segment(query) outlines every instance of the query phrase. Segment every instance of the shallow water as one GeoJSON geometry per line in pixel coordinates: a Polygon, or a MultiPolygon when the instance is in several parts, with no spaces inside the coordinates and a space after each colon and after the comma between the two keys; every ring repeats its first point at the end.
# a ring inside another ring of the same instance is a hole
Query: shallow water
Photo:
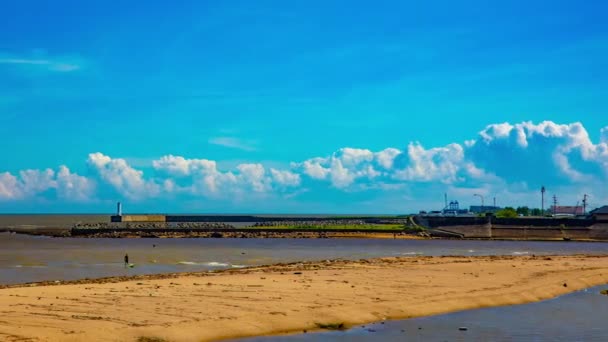
{"type": "Polygon", "coordinates": [[[0,283],[10,284],[48,280],[68,280],[111,276],[213,270],[287,262],[344,258],[355,259],[389,256],[487,255],[566,254],[602,254],[608,252],[608,244],[600,243],[566,242],[491,241],[365,239],[110,239],[56,238],[0,233],[0,283]],[[130,262],[135,264],[135,268],[123,268],[124,253],[129,253],[130,262]]]}
{"type": "Polygon", "coordinates": [[[607,288],[605,285],[593,288],[565,295],[554,299],[536,303],[465,311],[449,314],[366,325],[345,331],[324,332],[272,337],[262,337],[237,340],[241,342],[283,342],[326,341],[355,341],[359,342],[384,341],[566,341],[608,341],[608,326],[605,321],[608,316],[608,297],[599,294],[600,290],[607,288]],[[460,331],[459,327],[466,327],[468,331],[460,331]]]}

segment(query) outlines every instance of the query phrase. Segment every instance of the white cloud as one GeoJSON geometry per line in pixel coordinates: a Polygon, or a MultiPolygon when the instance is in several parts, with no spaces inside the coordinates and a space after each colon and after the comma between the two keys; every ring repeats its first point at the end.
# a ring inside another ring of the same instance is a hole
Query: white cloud
{"type": "MultiPolygon", "coordinates": [[[[328,158],[313,158],[302,163],[303,172],[310,177],[314,179],[321,180],[326,179],[330,173],[332,169],[322,166],[328,163],[328,158]]],[[[295,165],[297,166],[297,162],[295,165]]]]}
{"type": "Polygon", "coordinates": [[[348,194],[374,190],[378,193],[409,191],[408,196],[427,196],[431,193],[442,193],[446,189],[468,197],[472,191],[487,195],[500,194],[505,198],[526,198],[523,194],[544,185],[552,189],[566,189],[570,191],[584,188],[596,199],[608,198],[603,186],[608,178],[608,127],[602,128],[598,142],[594,143],[582,123],[558,124],[547,120],[537,124],[531,122],[490,124],[481,131],[476,139],[444,146],[427,148],[416,142],[410,143],[405,150],[390,148],[377,151],[359,148],[345,147],[327,156],[315,157],[299,162],[292,162],[290,168],[284,169],[259,163],[232,164],[206,159],[190,159],[175,155],[167,155],[136,168],[124,159],[110,157],[101,153],[89,154],[88,163],[95,172],[95,176],[89,178],[72,173],[65,165],[56,170],[24,170],[15,174],[0,172],[0,200],[18,200],[55,194],[56,199],[84,201],[106,193],[97,190],[111,189],[132,201],[181,196],[197,199],[218,199],[236,202],[245,200],[278,198],[289,199],[302,192],[321,193],[332,187],[348,194]],[[154,169],[144,174],[143,169],[149,165],[154,169]]]}
{"type": "Polygon", "coordinates": [[[28,66],[32,67],[43,68],[50,71],[59,72],[72,72],[81,69],[81,65],[79,63],[73,62],[55,60],[45,59],[12,58],[0,58],[0,64],[28,66]]]}
{"type": "Polygon", "coordinates": [[[155,169],[165,171],[171,175],[176,176],[187,176],[196,173],[201,173],[199,172],[207,173],[216,171],[217,166],[215,161],[204,159],[186,159],[180,156],[167,155],[162,157],[158,160],[154,160],[152,163],[155,169]]]}
{"type": "Polygon", "coordinates": [[[56,188],[57,186],[55,179],[55,172],[49,168],[45,170],[25,170],[20,172],[19,175],[21,186],[21,190],[25,197],[30,195],[46,191],[52,188],[56,188]]]}
{"type": "Polygon", "coordinates": [[[127,198],[136,200],[147,197],[156,197],[160,192],[160,186],[151,180],[145,180],[143,172],[133,168],[123,159],[115,159],[98,152],[89,155],[88,162],[98,173],[101,179],[112,186],[116,191],[127,198]]]}
{"type": "Polygon", "coordinates": [[[376,153],[375,156],[378,163],[383,168],[388,170],[392,168],[395,158],[403,152],[395,148],[388,148],[384,150],[376,153]]]}
{"type": "Polygon", "coordinates": [[[300,182],[300,175],[287,170],[280,170],[272,168],[268,170],[261,164],[247,163],[239,164],[231,171],[219,171],[216,161],[204,159],[188,159],[178,156],[169,155],[152,162],[155,169],[176,177],[185,178],[190,185],[183,187],[173,187],[174,190],[188,193],[198,196],[204,196],[217,198],[235,195],[245,196],[249,193],[263,194],[298,186],[300,182]]]}
{"type": "Polygon", "coordinates": [[[279,170],[272,168],[270,170],[273,180],[278,184],[284,186],[299,186],[301,182],[301,178],[299,174],[290,171],[284,170],[279,170]]]}
{"type": "Polygon", "coordinates": [[[54,190],[57,198],[62,200],[73,201],[87,201],[91,198],[94,191],[95,185],[93,181],[72,172],[66,167],[62,165],[57,173],[51,169],[41,170],[24,170],[19,172],[18,177],[6,172],[0,174],[0,200],[18,200],[34,198],[50,190],[54,190]]]}
{"type": "Polygon", "coordinates": [[[0,173],[0,200],[4,199],[5,200],[11,200],[20,198],[22,195],[18,185],[18,181],[15,176],[7,172],[2,172],[4,173],[0,173]]]}
{"type": "MultiPolygon", "coordinates": [[[[592,142],[586,129],[580,122],[568,124],[560,124],[550,121],[544,121],[537,124],[530,122],[524,122],[513,125],[507,123],[501,124],[489,125],[479,134],[482,139],[482,143],[489,148],[485,149],[486,153],[491,153],[495,148],[502,146],[500,154],[509,151],[506,147],[512,146],[511,154],[516,154],[520,151],[534,151],[537,157],[551,156],[552,163],[561,173],[572,181],[588,181],[594,176],[577,169],[572,163],[572,156],[578,157],[584,161],[599,166],[608,173],[608,157],[606,141],[606,129],[602,129],[600,141],[597,145],[592,142]]],[[[525,155],[525,158],[533,158],[533,155],[525,155]]]]}
{"type": "Polygon", "coordinates": [[[244,182],[246,184],[250,186],[253,191],[262,193],[267,191],[271,189],[270,179],[266,176],[266,172],[264,166],[260,164],[242,164],[236,167],[240,173],[240,177],[244,182]]]}
{"type": "Polygon", "coordinates": [[[428,150],[418,143],[411,143],[408,147],[407,155],[409,159],[409,165],[401,170],[396,170],[394,176],[395,179],[411,181],[440,181],[446,183],[453,183],[460,180],[458,173],[464,165],[464,150],[462,146],[454,143],[443,147],[432,148],[428,150]]]}
{"type": "Polygon", "coordinates": [[[350,185],[355,181],[356,175],[349,170],[349,169],[344,167],[342,160],[338,158],[333,158],[331,164],[331,170],[330,175],[331,181],[334,186],[338,188],[344,188],[350,185]]]}
{"type": "Polygon", "coordinates": [[[56,174],[57,194],[59,198],[81,201],[88,201],[93,199],[95,188],[95,182],[92,180],[74,173],[71,173],[69,169],[65,166],[61,166],[58,173],[56,174]]]}
{"type": "Polygon", "coordinates": [[[232,137],[215,137],[208,140],[210,144],[222,146],[224,147],[237,149],[247,151],[253,151],[257,150],[257,142],[250,140],[242,140],[238,138],[232,137]]]}

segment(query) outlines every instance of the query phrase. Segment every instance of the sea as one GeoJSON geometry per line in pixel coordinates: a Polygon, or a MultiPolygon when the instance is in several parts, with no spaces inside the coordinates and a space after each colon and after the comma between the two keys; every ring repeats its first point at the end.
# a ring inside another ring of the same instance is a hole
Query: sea
{"type": "Polygon", "coordinates": [[[600,291],[608,288],[608,286],[598,286],[545,301],[534,303],[463,311],[447,314],[403,320],[380,322],[355,327],[345,331],[338,331],[303,333],[287,336],[259,337],[234,340],[231,342],[304,342],[323,341],[332,342],[413,341],[417,342],[438,341],[462,342],[467,341],[544,341],[573,342],[577,341],[602,342],[608,341],[608,326],[605,320],[608,315],[608,296],[601,295],[600,291]]]}
{"type": "Polygon", "coordinates": [[[457,255],[462,256],[503,255],[604,254],[608,252],[608,244],[587,242],[486,241],[452,240],[334,239],[163,239],[146,238],[126,239],[91,238],[58,238],[7,233],[0,233],[0,284],[14,284],[45,281],[65,280],[146,274],[217,270],[302,261],[314,261],[332,259],[344,259],[351,260],[380,257],[405,256],[434,256],[457,255]],[[124,255],[129,255],[129,262],[135,264],[133,268],[124,268],[124,255]]]}

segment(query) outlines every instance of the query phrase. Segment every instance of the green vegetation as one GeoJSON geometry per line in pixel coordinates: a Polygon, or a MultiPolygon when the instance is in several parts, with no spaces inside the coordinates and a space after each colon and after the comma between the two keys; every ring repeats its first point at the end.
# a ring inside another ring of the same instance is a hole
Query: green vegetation
{"type": "Polygon", "coordinates": [[[501,218],[514,218],[518,217],[518,213],[517,212],[514,208],[510,207],[505,207],[505,208],[501,210],[496,213],[496,217],[501,218]]]}
{"type": "Polygon", "coordinates": [[[599,292],[601,293],[600,294],[608,296],[608,290],[603,290],[599,292]]]}
{"type": "Polygon", "coordinates": [[[426,228],[417,224],[416,223],[412,217],[410,217],[412,216],[408,217],[408,222],[404,227],[404,232],[410,234],[417,234],[426,232],[427,230],[426,228]]]}
{"type": "Polygon", "coordinates": [[[346,328],[344,323],[327,323],[329,324],[316,323],[317,327],[321,328],[319,329],[332,330],[343,330],[346,328]]]}
{"type": "Polygon", "coordinates": [[[404,225],[400,224],[362,224],[364,225],[356,224],[346,224],[342,225],[338,224],[334,225],[325,225],[321,224],[317,225],[313,224],[303,224],[299,225],[275,225],[261,226],[247,227],[252,230],[259,229],[263,230],[266,229],[274,229],[297,230],[321,230],[325,231],[340,230],[379,230],[393,232],[393,231],[400,232],[404,230],[404,225]]]}
{"type": "Polygon", "coordinates": [[[526,216],[530,216],[530,209],[526,206],[522,206],[524,207],[518,207],[516,210],[517,214],[519,215],[526,216]]]}

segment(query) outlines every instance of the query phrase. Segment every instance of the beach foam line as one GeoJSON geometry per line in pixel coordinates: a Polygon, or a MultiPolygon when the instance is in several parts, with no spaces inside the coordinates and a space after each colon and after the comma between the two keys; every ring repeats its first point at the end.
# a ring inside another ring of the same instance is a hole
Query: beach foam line
{"type": "Polygon", "coordinates": [[[184,261],[180,261],[176,263],[180,265],[194,266],[198,266],[219,267],[229,267],[232,265],[228,263],[216,262],[215,261],[209,262],[204,262],[184,261]]]}
{"type": "Polygon", "coordinates": [[[15,265],[10,267],[17,268],[45,268],[48,266],[44,265],[32,265],[24,264],[26,265],[20,264],[15,265]]]}
{"type": "Polygon", "coordinates": [[[214,262],[209,262],[204,264],[207,266],[214,267],[227,267],[232,266],[228,263],[214,262]]]}

